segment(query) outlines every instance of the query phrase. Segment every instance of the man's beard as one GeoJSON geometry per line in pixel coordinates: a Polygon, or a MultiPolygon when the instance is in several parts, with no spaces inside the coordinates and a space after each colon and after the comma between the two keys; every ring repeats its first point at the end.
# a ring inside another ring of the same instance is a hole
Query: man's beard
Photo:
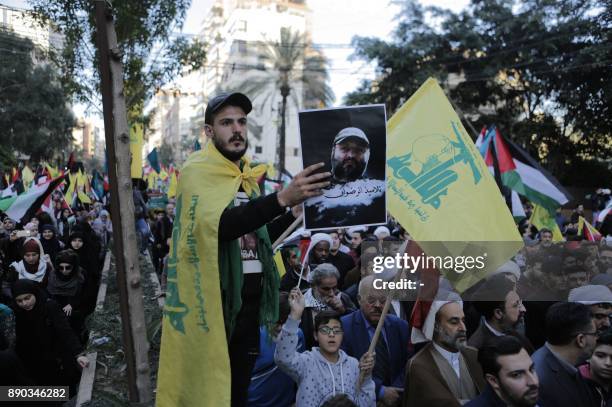
{"type": "Polygon", "coordinates": [[[459,351],[465,347],[467,343],[466,340],[466,333],[459,333],[452,335],[447,334],[443,329],[439,329],[438,332],[439,337],[438,340],[443,344],[450,348],[453,348],[459,351]]]}
{"type": "Polygon", "coordinates": [[[518,400],[514,397],[510,396],[510,394],[504,387],[500,382],[500,390],[502,394],[506,400],[512,402],[512,406],[523,407],[531,407],[536,405],[537,401],[537,396],[533,402],[527,400],[527,393],[533,392],[533,390],[538,390],[538,386],[531,386],[529,390],[522,394],[518,400]]]}
{"type": "Polygon", "coordinates": [[[221,143],[217,137],[212,138],[214,144],[217,149],[224,157],[233,162],[239,160],[243,157],[246,152],[248,148],[248,140],[240,135],[234,134],[230,139],[227,144],[231,144],[235,141],[243,141],[245,145],[244,144],[244,148],[238,151],[230,151],[226,149],[221,143]]]}
{"type": "Polygon", "coordinates": [[[332,159],[332,170],[334,179],[338,181],[345,182],[353,181],[359,179],[362,175],[364,171],[366,164],[365,160],[357,161],[353,159],[345,160],[341,162],[338,160],[332,159]],[[350,162],[354,165],[344,166],[350,162]]]}

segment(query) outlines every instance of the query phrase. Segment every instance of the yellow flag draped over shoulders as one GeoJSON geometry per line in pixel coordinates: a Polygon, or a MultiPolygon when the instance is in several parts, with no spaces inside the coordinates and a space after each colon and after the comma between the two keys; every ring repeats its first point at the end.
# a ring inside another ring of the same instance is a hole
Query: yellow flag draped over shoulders
{"type": "Polygon", "coordinates": [[[182,169],[177,188],[176,214],[172,235],[172,242],[168,259],[168,280],[163,322],[160,362],[157,387],[157,406],[164,407],[195,406],[229,406],[231,401],[231,377],[220,285],[219,263],[218,227],[222,212],[233,200],[240,186],[246,191],[260,192],[255,178],[263,173],[265,166],[252,168],[245,159],[244,173],[234,164],[221,155],[211,142],[205,148],[192,154],[182,169]]]}
{"type": "Polygon", "coordinates": [[[444,273],[460,292],[471,286],[486,274],[506,261],[522,247],[522,241],[511,214],[485,164],[438,83],[430,77],[392,117],[388,123],[387,199],[389,211],[421,246],[428,256],[486,256],[486,268],[478,272],[454,273],[444,273]]]}

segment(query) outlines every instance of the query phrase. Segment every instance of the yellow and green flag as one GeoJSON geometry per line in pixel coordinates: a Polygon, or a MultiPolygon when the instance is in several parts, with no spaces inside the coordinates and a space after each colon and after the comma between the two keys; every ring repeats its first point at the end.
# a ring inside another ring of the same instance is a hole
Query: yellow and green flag
{"type": "Polygon", "coordinates": [[[45,166],[51,177],[51,178],[55,178],[59,176],[59,174],[60,174],[58,169],[46,163],[45,162],[45,166]]]}
{"type": "Polygon", "coordinates": [[[28,190],[32,183],[34,179],[35,175],[31,169],[27,166],[27,165],[23,167],[22,172],[22,179],[25,190],[28,190]]]}
{"type": "Polygon", "coordinates": [[[142,151],[144,142],[143,135],[143,127],[141,123],[134,123],[130,128],[130,142],[131,164],[131,178],[142,178],[142,172],[143,162],[142,151]]]}
{"type": "Polygon", "coordinates": [[[282,256],[282,254],[281,250],[277,250],[274,255],[274,261],[279,272],[279,276],[282,277],[286,274],[286,270],[282,256]]]}
{"type": "Polygon", "coordinates": [[[148,188],[153,189],[155,189],[157,186],[157,179],[158,175],[155,171],[151,171],[147,176],[146,174],[146,179],[148,186],[148,188]]]}
{"type": "Polygon", "coordinates": [[[533,204],[533,209],[529,222],[539,230],[544,228],[552,231],[553,237],[553,242],[561,242],[565,240],[559,227],[550,211],[544,207],[537,204],[533,204]]]}
{"type": "Polygon", "coordinates": [[[169,185],[167,193],[168,198],[172,198],[176,197],[178,180],[177,178],[176,171],[173,171],[171,176],[169,185]]]}
{"type": "Polygon", "coordinates": [[[430,77],[391,118],[388,123],[387,158],[387,198],[389,211],[419,244],[428,256],[449,256],[456,259],[460,256],[485,256],[484,268],[467,272],[445,271],[444,275],[460,293],[470,287],[509,259],[524,245],[508,207],[481,156],[443,91],[434,79],[430,77]]]}
{"type": "Polygon", "coordinates": [[[78,174],[68,173],[69,183],[68,187],[65,193],[65,198],[69,205],[70,207],[73,203],[74,199],[74,195],[76,190],[78,179],[78,174]]]}

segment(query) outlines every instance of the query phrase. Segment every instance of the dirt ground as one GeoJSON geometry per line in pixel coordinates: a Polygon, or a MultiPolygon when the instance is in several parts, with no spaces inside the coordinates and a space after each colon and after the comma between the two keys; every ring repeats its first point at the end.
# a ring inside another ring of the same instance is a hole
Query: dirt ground
{"type": "MultiPolygon", "coordinates": [[[[103,309],[95,312],[89,321],[90,331],[90,337],[87,352],[98,352],[97,359],[96,373],[91,402],[83,405],[91,407],[135,406],[153,406],[154,403],[147,403],[129,404],[125,355],[123,350],[121,324],[119,306],[119,298],[117,289],[114,257],[113,256],[107,280],[108,286],[103,309]]],[[[157,301],[156,288],[151,280],[150,275],[154,270],[148,257],[141,255],[139,261],[143,284],[143,291],[148,338],[150,343],[149,360],[151,368],[151,380],[153,393],[155,389],[159,356],[162,313],[157,301]]]]}

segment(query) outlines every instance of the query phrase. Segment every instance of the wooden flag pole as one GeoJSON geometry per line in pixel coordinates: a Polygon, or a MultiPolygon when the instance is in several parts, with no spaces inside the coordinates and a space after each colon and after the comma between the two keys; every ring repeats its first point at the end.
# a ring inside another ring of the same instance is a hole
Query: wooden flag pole
{"type": "Polygon", "coordinates": [[[288,236],[302,223],[303,219],[303,214],[300,214],[295,220],[276,240],[272,245],[273,250],[280,245],[287,236],[288,236]]]}
{"type": "MultiPolygon", "coordinates": [[[[391,295],[389,292],[386,297],[386,300],[374,334],[368,349],[367,354],[371,355],[374,351],[381,332],[384,324],[385,319],[391,304],[391,295]]],[[[360,373],[357,385],[357,390],[359,391],[362,385],[365,377],[361,371],[360,373]]],[[[407,239],[402,245],[397,253],[405,253],[409,241],[407,239]]],[[[401,270],[397,270],[394,279],[396,283],[401,277],[401,270]]]]}

